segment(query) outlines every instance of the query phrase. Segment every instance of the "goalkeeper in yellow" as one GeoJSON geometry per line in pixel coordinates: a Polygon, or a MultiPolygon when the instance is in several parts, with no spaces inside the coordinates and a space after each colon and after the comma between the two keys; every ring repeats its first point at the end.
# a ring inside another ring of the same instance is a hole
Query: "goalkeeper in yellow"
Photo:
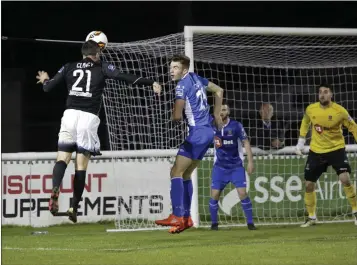
{"type": "Polygon", "coordinates": [[[300,130],[300,135],[296,149],[296,153],[300,155],[305,143],[305,138],[311,124],[312,127],[312,134],[309,152],[305,168],[305,194],[304,198],[309,217],[301,227],[308,227],[316,223],[316,200],[315,184],[323,172],[326,172],[328,166],[332,166],[344,187],[345,194],[352,208],[352,212],[356,218],[355,225],[357,225],[357,206],[356,191],[351,183],[349,175],[351,170],[345,150],[345,143],[342,131],[343,124],[353,135],[357,143],[357,125],[349,115],[346,109],[331,100],[332,96],[332,90],[330,85],[319,85],[319,102],[311,104],[307,107],[302,122],[300,130]]]}

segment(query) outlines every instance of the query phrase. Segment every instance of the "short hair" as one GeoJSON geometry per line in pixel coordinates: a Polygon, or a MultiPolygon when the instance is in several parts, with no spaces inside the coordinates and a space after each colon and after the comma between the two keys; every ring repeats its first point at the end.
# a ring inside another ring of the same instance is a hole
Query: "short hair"
{"type": "Polygon", "coordinates": [[[190,66],[190,58],[188,56],[182,55],[175,55],[171,58],[170,62],[180,62],[184,67],[188,69],[190,66]]]}
{"type": "Polygon", "coordinates": [[[318,88],[319,89],[322,87],[330,88],[329,89],[332,93],[333,91],[332,86],[326,83],[323,83],[319,85],[318,88]]]}
{"type": "Polygon", "coordinates": [[[82,45],[82,49],[81,49],[83,57],[84,56],[94,56],[98,53],[100,53],[100,48],[98,44],[94,41],[90,40],[88,41],[87,41],[82,45]]]}

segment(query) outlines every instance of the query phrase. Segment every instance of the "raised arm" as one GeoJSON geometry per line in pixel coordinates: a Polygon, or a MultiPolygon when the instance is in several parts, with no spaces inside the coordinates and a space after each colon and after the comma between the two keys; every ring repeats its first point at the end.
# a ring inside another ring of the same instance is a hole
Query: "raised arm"
{"type": "Polygon", "coordinates": [[[217,85],[212,82],[209,82],[207,86],[207,90],[215,95],[214,108],[214,114],[216,126],[218,127],[218,129],[222,128],[223,124],[223,122],[220,116],[221,109],[223,98],[223,89],[217,85]]]}
{"type": "Polygon", "coordinates": [[[43,89],[45,92],[49,92],[50,91],[56,86],[61,83],[64,79],[64,77],[63,73],[65,69],[66,66],[63,66],[52,79],[50,79],[48,73],[44,71],[38,71],[38,75],[35,77],[40,81],[36,82],[39,83],[43,84],[43,89]]]}
{"type": "Polygon", "coordinates": [[[346,109],[343,109],[343,125],[347,128],[349,132],[351,132],[354,137],[354,138],[357,144],[357,125],[346,109]]]}

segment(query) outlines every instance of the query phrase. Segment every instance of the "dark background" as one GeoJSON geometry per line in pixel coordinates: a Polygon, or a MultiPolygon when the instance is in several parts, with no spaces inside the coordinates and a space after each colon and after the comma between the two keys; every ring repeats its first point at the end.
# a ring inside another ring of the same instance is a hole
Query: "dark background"
{"type": "MultiPolygon", "coordinates": [[[[67,92],[64,88],[45,94],[36,82],[35,76],[38,70],[46,70],[51,77],[64,63],[81,58],[79,44],[69,44],[45,42],[36,42],[25,40],[34,38],[82,41],[91,30],[101,30],[106,33],[110,42],[126,42],[163,36],[168,34],[182,32],[184,25],[296,27],[316,27],[357,28],[357,3],[351,2],[135,2],[5,2],[1,1],[2,22],[2,36],[8,36],[9,40],[2,40],[2,139],[2,152],[56,151],[57,137],[67,92]]],[[[99,131],[103,151],[109,149],[105,120],[101,114],[102,121],[99,131]]]]}

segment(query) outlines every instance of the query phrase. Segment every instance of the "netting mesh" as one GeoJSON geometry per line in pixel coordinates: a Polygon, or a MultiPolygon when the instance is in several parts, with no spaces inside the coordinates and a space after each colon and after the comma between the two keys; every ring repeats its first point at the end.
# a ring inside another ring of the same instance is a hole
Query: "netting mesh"
{"type": "MultiPolygon", "coordinates": [[[[194,68],[197,73],[224,88],[226,100],[230,107],[232,117],[242,122],[252,140],[252,145],[271,153],[277,152],[266,138],[262,143],[254,140],[259,138],[262,128],[257,125],[261,119],[258,112],[262,103],[270,103],[274,110],[274,118],[279,124],[281,148],[296,145],[300,123],[304,110],[308,104],[317,100],[317,86],[322,83],[330,83],[334,89],[334,100],[346,108],[353,117],[357,117],[357,93],[355,89],[357,82],[357,36],[270,36],[248,35],[194,34],[193,39],[194,68]]],[[[169,80],[168,67],[168,59],[175,54],[183,54],[185,50],[184,36],[180,33],[159,38],[124,44],[110,44],[103,54],[103,59],[114,64],[123,71],[154,79],[165,85],[162,97],[155,97],[150,87],[131,87],[116,81],[107,81],[107,89],[104,96],[104,106],[106,112],[112,150],[166,149],[177,148],[186,136],[185,123],[174,124],[170,121],[174,97],[174,83],[169,80]]],[[[299,160],[292,156],[285,156],[281,158],[269,158],[255,154],[256,171],[250,178],[250,190],[257,223],[286,222],[300,221],[304,215],[303,192],[303,178],[304,160],[299,160]],[[292,191],[287,188],[292,182],[300,188],[292,191]],[[295,184],[297,177],[301,184],[295,184]]],[[[339,216],[346,216],[350,211],[347,201],[340,196],[340,187],[336,186],[336,176],[331,172],[319,182],[326,195],[319,203],[318,216],[324,220],[331,220],[339,216]]],[[[208,154],[198,171],[199,185],[199,212],[202,223],[208,224],[210,219],[208,209],[212,157],[208,154]]],[[[226,196],[233,188],[228,187],[220,202],[220,220],[228,224],[245,222],[238,202],[233,195],[226,196]]],[[[119,221],[120,228],[144,228],[155,227],[150,221],[134,218],[119,221]]],[[[354,144],[353,137],[344,130],[346,144],[354,144]]],[[[118,192],[125,188],[125,181],[118,180],[118,192]]],[[[351,153],[352,167],[356,171],[355,155],[351,153]]],[[[356,174],[354,170],[351,178],[356,179],[356,174]]],[[[212,96],[208,102],[212,104],[212,96]]],[[[159,217],[166,217],[167,213],[159,217]]]]}

